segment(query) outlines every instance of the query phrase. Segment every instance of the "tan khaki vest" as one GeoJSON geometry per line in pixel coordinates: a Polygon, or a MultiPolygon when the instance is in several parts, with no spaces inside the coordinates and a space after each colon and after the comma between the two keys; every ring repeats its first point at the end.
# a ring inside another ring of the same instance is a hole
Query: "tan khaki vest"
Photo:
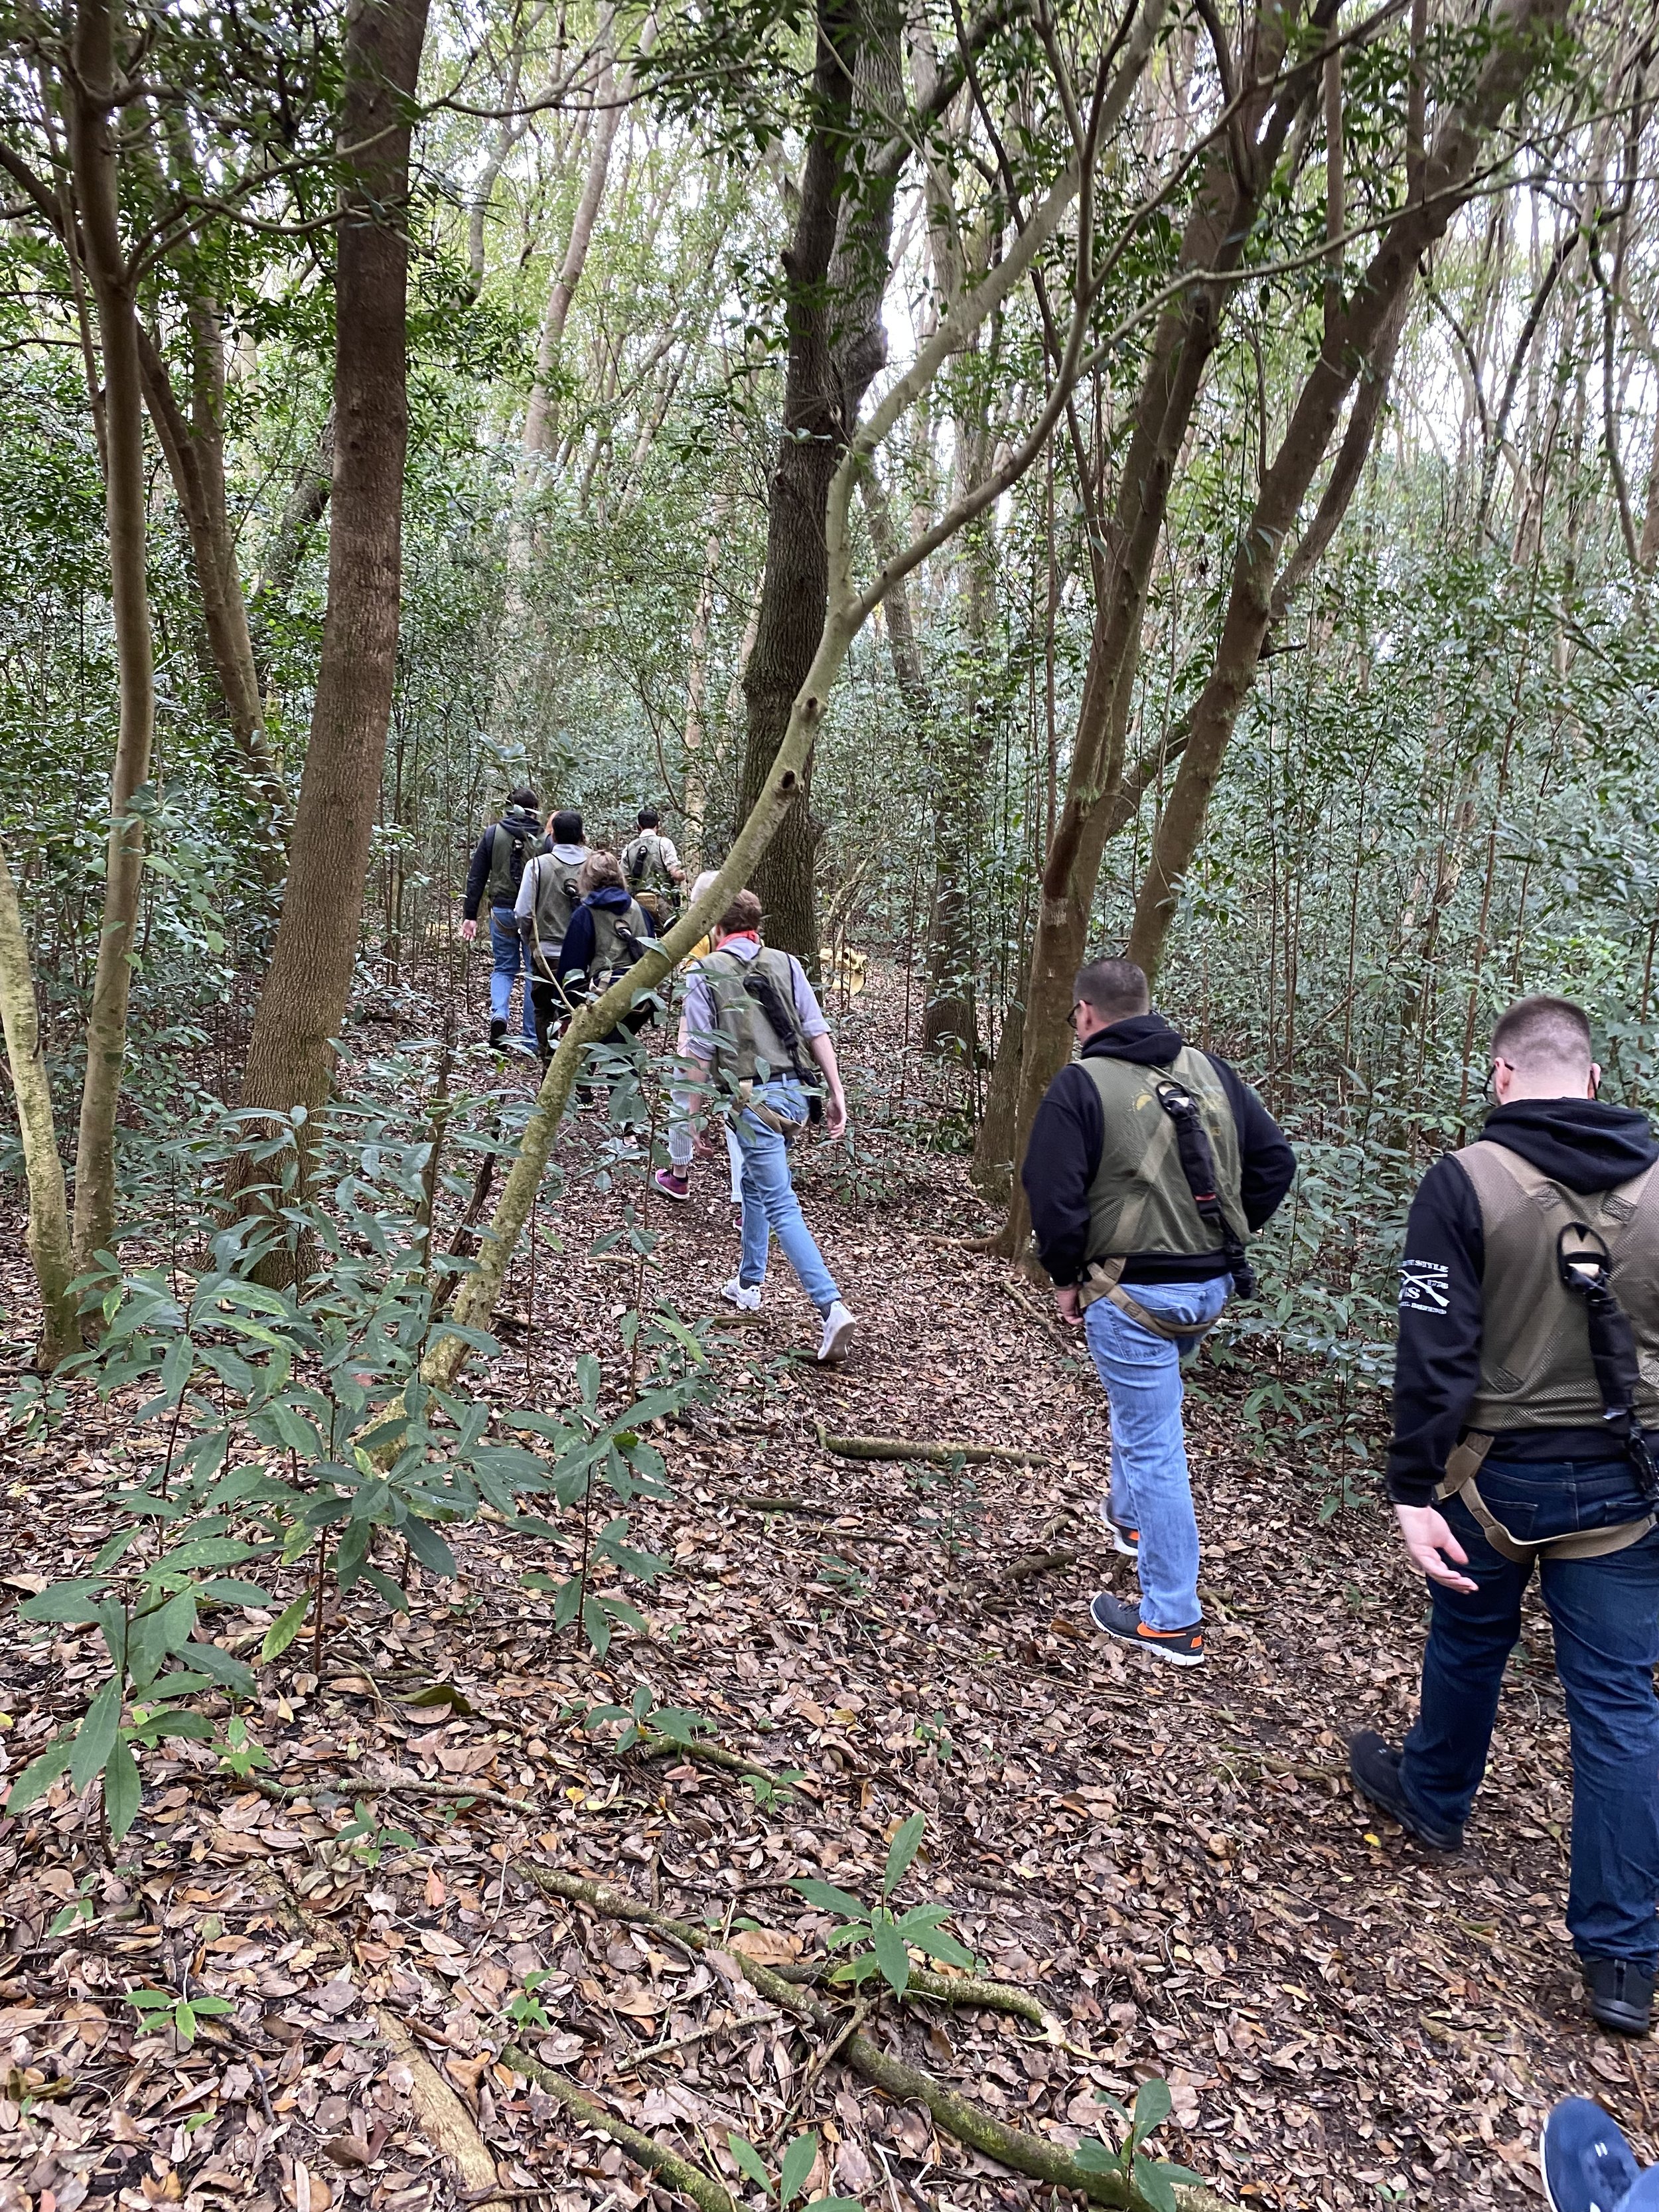
{"type": "Polygon", "coordinates": [[[1638,1410],[1644,1428],[1659,1426],[1659,1176],[1651,1169],[1604,1193],[1575,1193],[1500,1144],[1483,1139],[1453,1156],[1474,1187],[1480,1211],[1485,1243],[1480,1373],[1477,1395],[1466,1419],[1469,1430],[1495,1435],[1522,1428],[1595,1426],[1604,1413],[1592,1364],[1584,1307],[1560,1280],[1558,1261],[1559,1233],[1569,1221],[1586,1223],[1605,1240],[1612,1257],[1611,1290],[1632,1324],[1641,1378],[1638,1410]]]}
{"type": "MultiPolygon", "coordinates": [[[[763,947],[749,961],[729,951],[714,951],[700,962],[698,971],[708,987],[717,1026],[714,1054],[720,1078],[732,1085],[754,1085],[798,1073],[790,1040],[780,1035],[766,1012],[744,985],[751,972],[768,975],[781,1006],[793,1012],[793,986],[789,955],[776,948],[763,947]]],[[[804,1044],[799,1049],[802,1061],[809,1058],[804,1044]]]]}
{"type": "Polygon", "coordinates": [[[1198,1108],[1215,1157],[1219,1196],[1226,1216],[1243,1242],[1249,1236],[1240,1194],[1240,1149],[1237,1124],[1222,1081],[1206,1056],[1184,1046],[1170,1067],[1147,1066],[1107,1057],[1088,1057],[1079,1062],[1100,1094],[1104,1126],[1102,1155],[1089,1191],[1091,1228],[1086,1258],[1091,1263],[1117,1255],[1209,1255],[1217,1250],[1215,1234],[1200,1217],[1181,1165],[1175,1123],[1158,1102],[1156,1086],[1171,1077],[1188,1090],[1198,1108]]]}

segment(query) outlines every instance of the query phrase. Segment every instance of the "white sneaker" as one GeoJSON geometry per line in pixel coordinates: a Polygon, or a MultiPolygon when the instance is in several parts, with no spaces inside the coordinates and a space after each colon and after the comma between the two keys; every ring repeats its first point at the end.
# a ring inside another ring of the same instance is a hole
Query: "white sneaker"
{"type": "Polygon", "coordinates": [[[735,1276],[723,1286],[720,1294],[722,1298],[740,1310],[747,1312],[757,1312],[762,1304],[762,1285],[745,1285],[735,1276]]]}
{"type": "Polygon", "coordinates": [[[836,1300],[824,1316],[822,1338],[817,1355],[817,1364],[824,1364],[840,1358],[850,1343],[858,1325],[856,1319],[842,1303],[836,1300]]]}

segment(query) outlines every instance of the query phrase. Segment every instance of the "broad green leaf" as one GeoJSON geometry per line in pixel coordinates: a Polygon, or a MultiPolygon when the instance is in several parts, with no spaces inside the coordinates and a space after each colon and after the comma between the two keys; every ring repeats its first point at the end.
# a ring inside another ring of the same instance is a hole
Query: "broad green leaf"
{"type": "Polygon", "coordinates": [[[220,1603],[254,1607],[270,1607],[275,1601],[271,1595],[257,1585],[233,1577],[213,1577],[198,1584],[198,1596],[220,1603]]]}
{"type": "Polygon", "coordinates": [[[266,1548],[220,1535],[186,1541],[164,1554],[148,1572],[152,1575],[162,1572],[181,1572],[196,1569],[240,1564],[266,1548]]]}
{"type": "Polygon", "coordinates": [[[1141,2084],[1135,2099],[1133,2119],[1133,2142],[1137,2146],[1168,2118],[1172,2109],[1172,2096],[1167,2082],[1160,2077],[1152,2077],[1141,2084]]]}
{"type": "Polygon", "coordinates": [[[261,1663],[266,1663],[282,1654],[295,1639],[306,1616],[311,1602],[311,1593],[307,1591],[292,1602],[270,1626],[263,1640],[260,1650],[261,1663]]]}
{"type": "Polygon", "coordinates": [[[118,1736],[123,1685],[118,1680],[110,1680],[95,1695],[75,1736],[68,1767],[70,1784],[77,1794],[87,1788],[94,1777],[101,1771],[118,1736]]]}
{"type": "Polygon", "coordinates": [[[902,1993],[909,1979],[909,1962],[905,1940],[892,1923],[884,1918],[874,1921],[872,1925],[872,1948],[877,1962],[884,1978],[896,1992],[902,1993]]]}
{"type": "Polygon", "coordinates": [[[125,1838],[137,1817],[142,1800],[142,1786],[137,1762],[127,1741],[118,1738],[111,1750],[104,1772],[104,1806],[112,1839],[118,1844],[125,1838]]]}
{"type": "Polygon", "coordinates": [[[447,1544],[430,1523],[411,1515],[402,1524],[401,1530],[415,1558],[429,1571],[447,1578],[453,1578],[457,1571],[454,1558],[447,1544]]]}
{"type": "Polygon", "coordinates": [[[1136,2187],[1154,2212],[1180,2212],[1171,2180],[1158,2163],[1137,2154],[1133,2160],[1133,2171],[1136,2187]]]}
{"type": "Polygon", "coordinates": [[[8,1816],[16,1816],[43,1797],[68,1767],[74,1740],[66,1734],[57,1740],[25,1767],[13,1783],[3,1805],[8,1816]]]}
{"type": "Polygon", "coordinates": [[[780,2204],[787,2208],[803,2191],[817,2157],[819,2139],[810,2130],[796,2137],[784,2151],[780,2167],[780,2204]]]}
{"type": "Polygon", "coordinates": [[[189,1665],[207,1674],[234,1697],[252,1696],[256,1680],[250,1665],[213,1643],[194,1641],[181,1649],[181,1656],[189,1665]]]}
{"type": "Polygon", "coordinates": [[[908,1818],[895,1834],[890,1846],[882,1881],[883,1895],[890,1895],[909,1868],[920,1846],[925,1826],[925,1815],[919,1812],[908,1818]]]}
{"type": "Polygon", "coordinates": [[[1074,2152],[1075,2162],[1086,2172],[1102,2173],[1121,2173],[1123,2169],[1122,2154],[1103,2143],[1097,2137],[1084,2137],[1074,2152]]]}
{"type": "Polygon", "coordinates": [[[94,1622],[99,1619],[99,1607],[94,1594],[104,1588],[104,1577],[76,1579],[50,1585],[46,1589],[21,1601],[17,1609],[21,1616],[33,1620],[72,1625],[94,1622]]]}
{"type": "Polygon", "coordinates": [[[939,1962],[972,1971],[977,1963],[974,1954],[947,1931],[933,1929],[912,1934],[908,1937],[926,1956],[939,1962]]]}
{"type": "Polygon", "coordinates": [[[764,2163],[753,2144],[741,2135],[732,2132],[727,2137],[732,2155],[742,2172],[759,2185],[769,2197],[774,2193],[772,2184],[764,2163]]]}
{"type": "Polygon", "coordinates": [[[610,1617],[602,1603],[592,1597],[584,1599],[581,1609],[582,1627],[592,1648],[599,1658],[604,1660],[608,1651],[611,1632],[610,1617]]]}
{"type": "Polygon", "coordinates": [[[833,1912],[842,1917],[861,1920],[866,1917],[866,1909],[860,1900],[841,1889],[815,1878],[795,1878],[787,1885],[807,1901],[823,1910],[833,1912]]]}
{"type": "Polygon", "coordinates": [[[197,2032],[197,2018],[195,2009],[188,2001],[181,1997],[173,2008],[173,2023],[180,2041],[187,2046],[193,2045],[197,2032]]]}

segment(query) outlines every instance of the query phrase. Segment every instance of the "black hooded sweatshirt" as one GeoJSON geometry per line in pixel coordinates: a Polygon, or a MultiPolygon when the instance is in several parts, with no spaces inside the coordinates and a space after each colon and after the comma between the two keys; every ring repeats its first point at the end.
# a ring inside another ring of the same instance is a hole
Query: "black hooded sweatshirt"
{"type": "MultiPolygon", "coordinates": [[[[1050,1085],[1034,1121],[1022,1172],[1040,1258],[1056,1285],[1077,1284],[1085,1277],[1090,1223],[1089,1189],[1099,1165],[1105,1133],[1100,1093],[1079,1061],[1065,1066],[1050,1085]]],[[[1294,1179],[1296,1163],[1292,1150],[1255,1092],[1226,1062],[1206,1054],[1225,1091],[1237,1129],[1241,1165],[1241,1197],[1249,1228],[1255,1231],[1271,1217],[1294,1179]]],[[[1183,1048],[1184,1039],[1158,1013],[1152,1012],[1121,1020],[1091,1036],[1082,1047],[1082,1059],[1110,1058],[1167,1069],[1183,1048]]],[[[1206,1255],[1145,1255],[1130,1257],[1122,1273],[1125,1283],[1205,1281],[1231,1272],[1226,1255],[1219,1250],[1206,1255]]]]}
{"type": "MultiPolygon", "coordinates": [[[[1388,1494],[1399,1504],[1428,1504],[1459,1437],[1479,1382],[1485,1255],[1482,1218],[1474,1185],[1449,1155],[1429,1169],[1412,1203],[1401,1271],[1393,1434],[1387,1465],[1388,1494]]],[[[1480,1132],[1572,1190],[1587,1194],[1603,1192],[1639,1174],[1659,1153],[1646,1116],[1638,1111],[1582,1097],[1517,1102],[1493,1109],[1480,1132]]],[[[1510,1462],[1617,1458],[1619,1447],[1602,1427],[1532,1428],[1506,1435],[1491,1455],[1510,1462]]]]}

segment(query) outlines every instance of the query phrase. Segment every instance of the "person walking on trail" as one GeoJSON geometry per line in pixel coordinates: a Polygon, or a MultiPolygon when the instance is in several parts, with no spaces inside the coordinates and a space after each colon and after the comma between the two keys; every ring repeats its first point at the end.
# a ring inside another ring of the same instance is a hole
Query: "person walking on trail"
{"type": "Polygon", "coordinates": [[[1294,1180],[1295,1155],[1255,1092],[1226,1062],[1193,1048],[1150,1005],[1146,974],[1128,960],[1099,959],[1078,971],[1070,1020],[1082,1054],[1054,1079],[1035,1118],[1022,1172],[1040,1258],[1054,1285],[1060,1319],[1083,1329],[1109,1403],[1110,1492],[1098,1506],[1119,1553],[1136,1561],[1141,1596],[1135,1605],[1103,1592],[1091,1601],[1091,1620],[1106,1635],[1182,1667],[1203,1662],[1199,1537],[1183,1437],[1182,1363],[1218,1319],[1235,1283],[1247,1297],[1254,1289],[1244,1240],[1268,1220],[1294,1180]]]}
{"type": "Polygon", "coordinates": [[[1358,1789],[1431,1850],[1456,1851],[1484,1773],[1508,1656],[1520,1633],[1522,1596],[1536,1565],[1568,1712],[1573,1773],[1571,1871],[1565,1918],[1595,2021],[1629,2035],[1649,2030],[1659,1944],[1659,1706],[1652,1680],[1659,1657],[1659,1487],[1651,1459],[1659,1435],[1659,1147],[1642,1112],[1601,1102],[1588,1017],[1570,1000],[1541,995],[1517,1001],[1498,1022],[1491,1043],[1492,1109],[1478,1140],[1428,1169],[1407,1217],[1387,1486],[1407,1555],[1429,1581],[1431,1606],[1418,1717],[1400,1752],[1368,1729],[1351,1740],[1351,1771],[1358,1789]]]}
{"type": "Polygon", "coordinates": [[[683,883],[684,872],[673,842],[660,831],[659,811],[647,807],[637,814],[638,834],[623,850],[621,864],[628,890],[658,926],[672,913],[674,890],[683,883]]]}
{"type": "Polygon", "coordinates": [[[838,1137],[847,1127],[847,1105],[833,1042],[810,983],[797,958],[761,943],[761,902],[750,890],[736,893],[714,930],[714,950],[698,963],[687,981],[685,1023],[695,1080],[705,1087],[712,1082],[730,1118],[742,1156],[742,1218],[739,1267],[720,1295],[741,1311],[759,1310],[773,1234],[821,1318],[818,1363],[836,1359],[847,1351],[857,1327],[803,1218],[789,1172],[788,1146],[805,1130],[822,1096],[822,1119],[827,1134],[838,1137]]]}
{"type": "Polygon", "coordinates": [[[490,1044],[500,1049],[507,1044],[513,983],[523,968],[525,979],[521,996],[521,1030],[510,1048],[533,1053],[536,1042],[528,963],[514,914],[523,878],[536,855],[548,853],[552,841],[544,835],[538,796],[532,787],[514,790],[499,821],[483,833],[471,860],[463,904],[462,939],[471,943],[477,938],[480,909],[487,902],[492,953],[490,1044]]]}
{"type": "Polygon", "coordinates": [[[565,1007],[556,984],[557,964],[574,909],[581,896],[579,885],[580,872],[590,856],[584,837],[582,817],[575,810],[561,810],[551,817],[548,848],[526,866],[516,895],[514,916],[531,983],[532,1047],[547,1058],[550,1018],[565,1007]]]}
{"type": "Polygon", "coordinates": [[[1620,2127],[1601,2106],[1588,2099],[1574,2096],[1559,2100],[1547,2115],[1541,2133],[1539,2155],[1546,2200],[1551,2212],[1659,2212],[1659,2166],[1640,2167],[1632,2146],[1620,2127]]]}
{"type": "MultiPolygon", "coordinates": [[[[577,877],[578,902],[574,907],[555,965],[559,1000],[572,1007],[585,998],[598,996],[635,963],[654,937],[651,919],[626,889],[619,860],[612,853],[591,853],[577,877]]],[[[634,1032],[650,1018],[652,1009],[648,1003],[634,1008],[605,1041],[618,1042],[623,1026],[634,1032]]]]}
{"type": "MultiPolygon", "coordinates": [[[[690,1201],[690,1173],[697,1146],[697,1124],[702,1100],[698,1091],[681,1084],[670,1088],[671,1112],[667,1133],[668,1165],[656,1170],[653,1179],[658,1190],[678,1204],[690,1201]]],[[[728,1158],[731,1204],[741,1206],[743,1153],[729,1121],[721,1116],[721,1127],[728,1158]]],[[[683,1062],[690,1055],[688,1022],[683,1003],[676,1048],[677,1057],[683,1062]]],[[[693,906],[714,881],[718,872],[712,869],[701,872],[691,886],[690,902],[693,906]]],[[[712,936],[701,939],[687,956],[688,962],[696,962],[714,948],[712,936]]]]}

